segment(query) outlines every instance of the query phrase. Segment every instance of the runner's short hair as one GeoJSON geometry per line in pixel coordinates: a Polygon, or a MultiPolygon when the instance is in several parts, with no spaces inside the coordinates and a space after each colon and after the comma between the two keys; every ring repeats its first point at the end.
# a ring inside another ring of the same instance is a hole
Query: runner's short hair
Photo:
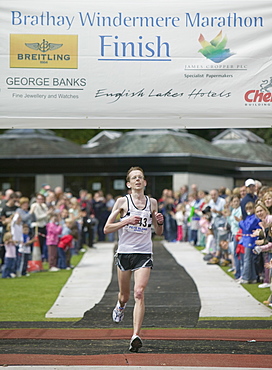
{"type": "Polygon", "coordinates": [[[142,173],[144,177],[144,172],[142,168],[138,166],[134,166],[136,167],[131,167],[127,172],[126,181],[129,182],[130,180],[130,173],[133,171],[138,170],[142,172],[142,173]]]}

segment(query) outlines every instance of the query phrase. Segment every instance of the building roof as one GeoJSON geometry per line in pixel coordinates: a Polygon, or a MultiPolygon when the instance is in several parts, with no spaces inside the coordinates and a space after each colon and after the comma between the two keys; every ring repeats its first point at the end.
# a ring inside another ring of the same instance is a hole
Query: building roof
{"type": "Polygon", "coordinates": [[[91,154],[112,154],[116,155],[120,154],[135,155],[158,154],[162,155],[167,154],[179,154],[196,155],[209,157],[224,158],[226,157],[233,158],[233,154],[226,153],[220,148],[215,147],[208,141],[198,136],[189,133],[185,130],[163,129],[140,129],[138,130],[130,131],[115,137],[105,137],[102,141],[103,132],[92,139],[92,147],[84,146],[84,152],[91,154]]]}
{"type": "Polygon", "coordinates": [[[56,135],[54,131],[42,129],[12,129],[4,132],[4,134],[0,135],[0,157],[6,157],[26,155],[59,155],[78,154],[82,154],[82,149],[80,145],[65,139],[56,135]]]}
{"type": "MultiPolygon", "coordinates": [[[[160,129],[135,130],[122,133],[110,130],[103,131],[93,138],[83,147],[63,138],[57,136],[54,132],[49,130],[29,129],[25,130],[13,129],[5,132],[0,138],[0,158],[9,160],[1,160],[1,171],[7,176],[42,173],[59,174],[86,175],[101,176],[111,176],[115,175],[122,176],[132,164],[145,168],[145,173],[160,175],[169,175],[179,172],[186,172],[199,173],[220,176],[228,176],[237,178],[244,177],[244,171],[253,167],[262,167],[262,178],[271,178],[272,154],[272,148],[265,145],[260,138],[248,134],[241,138],[240,131],[230,132],[225,136],[221,134],[220,140],[229,140],[226,144],[222,143],[218,145],[219,141],[210,142],[193,134],[189,134],[186,130],[160,129]],[[261,147],[264,155],[269,156],[269,161],[260,159],[261,147]],[[227,145],[233,141],[235,142],[231,151],[227,145]],[[246,143],[236,145],[239,140],[246,143]]],[[[247,173],[247,177],[254,177],[253,173],[247,173]]]]}
{"type": "Polygon", "coordinates": [[[219,147],[225,151],[230,153],[234,156],[253,162],[265,164],[272,164],[272,147],[264,143],[264,140],[250,131],[248,130],[242,130],[229,128],[217,136],[212,140],[212,144],[217,147],[219,147]]]}
{"type": "Polygon", "coordinates": [[[42,129],[12,129],[4,132],[0,137],[0,157],[13,159],[24,158],[71,158],[95,160],[99,169],[102,162],[105,168],[105,157],[108,161],[117,158],[126,158],[131,160],[141,158],[160,158],[162,162],[170,164],[170,157],[173,164],[182,159],[189,158],[196,161],[203,160],[208,165],[209,161],[220,162],[223,171],[223,162],[230,167],[234,168],[243,165],[248,166],[252,164],[267,166],[272,166],[272,147],[265,144],[263,139],[247,130],[231,129],[226,130],[213,139],[212,143],[196,135],[188,133],[187,130],[169,129],[139,129],[123,133],[112,130],[104,130],[90,140],[87,144],[82,146],[56,135],[55,131],[42,129]]]}
{"type": "Polygon", "coordinates": [[[104,130],[102,131],[87,142],[87,144],[82,145],[82,148],[93,148],[100,145],[104,142],[108,142],[108,141],[113,139],[118,138],[122,135],[122,133],[117,131],[111,130],[104,130]]]}
{"type": "Polygon", "coordinates": [[[241,130],[242,129],[229,128],[222,132],[218,135],[212,139],[212,142],[217,144],[218,146],[222,143],[226,144],[229,143],[248,143],[246,142],[264,143],[264,139],[261,138],[252,132],[250,131],[245,129],[241,130]]]}

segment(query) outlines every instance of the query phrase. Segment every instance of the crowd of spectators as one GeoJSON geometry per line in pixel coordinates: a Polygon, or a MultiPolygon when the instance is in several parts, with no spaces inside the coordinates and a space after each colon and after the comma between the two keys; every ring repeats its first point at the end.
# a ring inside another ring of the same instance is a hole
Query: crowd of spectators
{"type": "MultiPolygon", "coordinates": [[[[195,184],[190,187],[183,185],[178,193],[168,189],[164,189],[159,200],[159,207],[165,218],[164,237],[169,242],[176,242],[187,241],[193,245],[203,247],[201,251],[204,255],[203,259],[210,265],[228,266],[228,271],[233,273],[237,283],[243,284],[258,283],[259,288],[271,288],[272,250],[272,187],[264,186],[257,180],[247,179],[243,186],[232,189],[221,187],[208,192],[200,189],[195,184]]],[[[272,294],[265,303],[272,306],[272,294]]]]}
{"type": "MultiPolygon", "coordinates": [[[[164,237],[166,241],[178,243],[186,241],[193,245],[202,247],[203,259],[210,265],[228,266],[228,271],[233,273],[237,282],[242,284],[257,283],[260,288],[267,288],[271,286],[272,248],[272,188],[263,185],[257,180],[247,179],[243,186],[232,189],[222,187],[208,191],[200,189],[194,184],[190,187],[183,185],[178,192],[165,188],[158,202],[160,211],[164,216],[164,237]]],[[[28,275],[27,265],[32,256],[33,243],[38,240],[43,261],[48,261],[50,272],[71,268],[71,254],[76,254],[88,247],[93,248],[95,242],[105,241],[104,226],[116,200],[110,194],[104,195],[102,191],[97,191],[93,195],[84,189],[80,190],[77,197],[68,191],[64,192],[60,186],[53,189],[45,184],[36,195],[30,199],[9,188],[2,197],[0,205],[1,212],[0,229],[0,258],[2,277],[5,278],[28,275]]],[[[107,240],[113,242],[116,234],[108,234],[107,240]]],[[[272,306],[272,295],[265,303],[272,306]]]]}
{"type": "MultiPolygon", "coordinates": [[[[28,275],[28,265],[33,256],[33,245],[40,247],[41,261],[48,261],[50,272],[71,268],[71,256],[94,246],[94,242],[105,241],[105,236],[103,232],[103,228],[115,202],[111,194],[104,195],[102,191],[98,191],[92,195],[86,189],[81,189],[77,197],[69,191],[64,192],[60,186],[52,190],[50,185],[44,184],[38,193],[30,199],[24,196],[20,192],[9,189],[0,197],[0,210],[1,214],[0,225],[0,262],[2,277],[7,278],[28,275]]],[[[115,234],[108,234],[107,241],[114,241],[115,234]]]]}

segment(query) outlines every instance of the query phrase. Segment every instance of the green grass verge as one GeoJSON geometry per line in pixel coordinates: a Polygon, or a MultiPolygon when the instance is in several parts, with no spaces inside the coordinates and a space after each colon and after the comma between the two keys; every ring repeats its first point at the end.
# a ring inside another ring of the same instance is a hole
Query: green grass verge
{"type": "MultiPolygon", "coordinates": [[[[65,284],[72,273],[72,270],[61,270],[57,272],[51,272],[47,271],[48,267],[48,263],[43,263],[43,271],[30,273],[30,277],[25,277],[25,276],[12,279],[1,279],[0,288],[0,294],[1,298],[0,303],[0,321],[75,321],[79,319],[46,319],[45,314],[51,307],[57,298],[62,288],[65,284]]],[[[71,259],[71,263],[74,267],[79,263],[83,255],[83,252],[78,255],[73,255],[71,259]]]]}
{"type": "MultiPolygon", "coordinates": [[[[45,318],[45,314],[51,307],[57,298],[62,288],[65,284],[72,273],[72,270],[63,270],[56,272],[48,272],[48,263],[43,264],[44,271],[35,273],[31,273],[29,277],[23,277],[12,279],[1,279],[0,288],[0,293],[1,297],[0,304],[0,321],[78,321],[78,318],[56,319],[49,319],[45,318]]],[[[256,299],[260,302],[266,300],[269,295],[269,288],[260,289],[257,284],[244,284],[243,287],[256,299]]],[[[218,318],[210,317],[212,318],[200,318],[200,320],[247,320],[259,320],[263,318],[234,318],[230,317],[218,318]]],[[[81,254],[72,256],[71,264],[75,266],[79,263],[83,255],[81,254]]],[[[228,267],[221,267],[227,274],[233,278],[233,274],[228,272],[228,267]]],[[[199,251],[203,249],[202,247],[196,247],[199,251]]],[[[272,318],[264,318],[267,320],[272,320],[272,318]]]]}
{"type": "Polygon", "coordinates": [[[268,320],[272,320],[272,318],[270,317],[203,317],[199,317],[199,321],[236,321],[240,320],[239,321],[243,320],[248,321],[252,321],[250,320],[257,321],[255,320],[261,321],[265,320],[266,321],[268,320]]]}
{"type": "MultiPolygon", "coordinates": [[[[270,294],[270,288],[258,288],[258,285],[261,283],[258,283],[254,284],[243,284],[242,286],[257,300],[261,303],[262,303],[267,300],[270,294]]],[[[229,267],[221,267],[230,277],[234,279],[234,276],[232,272],[228,272],[229,267]]]]}

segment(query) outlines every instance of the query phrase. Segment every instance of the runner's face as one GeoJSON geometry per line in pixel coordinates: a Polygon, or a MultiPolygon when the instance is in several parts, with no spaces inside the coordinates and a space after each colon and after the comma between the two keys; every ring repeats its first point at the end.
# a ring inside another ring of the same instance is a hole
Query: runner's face
{"type": "Polygon", "coordinates": [[[146,186],[146,182],[144,178],[144,176],[142,172],[138,170],[137,170],[130,172],[130,180],[128,183],[129,187],[133,189],[140,189],[145,187],[146,186]]]}

